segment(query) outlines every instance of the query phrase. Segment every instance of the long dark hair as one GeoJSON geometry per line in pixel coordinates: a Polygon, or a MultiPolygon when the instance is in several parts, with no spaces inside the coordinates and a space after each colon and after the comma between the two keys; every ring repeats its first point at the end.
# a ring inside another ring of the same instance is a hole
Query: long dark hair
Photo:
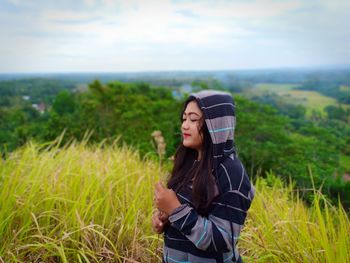
{"type": "MultiPolygon", "coordinates": [[[[191,179],[193,179],[192,190],[192,201],[197,211],[202,215],[206,215],[211,202],[215,196],[215,186],[216,182],[212,173],[212,150],[213,146],[207,126],[205,123],[203,114],[200,125],[199,131],[203,138],[203,142],[201,150],[201,160],[200,160],[194,164],[197,156],[197,151],[193,149],[183,146],[182,141],[176,150],[174,164],[167,186],[178,192],[183,188],[189,186],[191,179]]],[[[193,101],[197,102],[192,96],[185,101],[180,117],[182,123],[182,116],[189,102],[193,101]]]]}

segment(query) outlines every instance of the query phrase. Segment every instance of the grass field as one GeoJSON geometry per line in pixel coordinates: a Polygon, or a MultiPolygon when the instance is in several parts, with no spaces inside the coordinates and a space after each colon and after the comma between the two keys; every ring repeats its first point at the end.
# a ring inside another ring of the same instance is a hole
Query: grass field
{"type": "MultiPolygon", "coordinates": [[[[247,91],[246,95],[250,96],[254,95],[273,94],[280,96],[282,100],[288,103],[295,104],[299,104],[305,106],[307,111],[305,116],[311,116],[312,112],[316,111],[323,115],[325,115],[324,108],[329,105],[339,105],[336,99],[326,96],[314,91],[295,90],[294,88],[298,86],[293,84],[282,84],[264,83],[260,83],[262,84],[257,84],[254,88],[247,91]]],[[[349,108],[349,105],[342,104],[342,107],[349,108]]],[[[343,86],[343,88],[349,88],[344,86],[343,86]]]]}
{"type": "Polygon", "coordinates": [[[350,92],[350,86],[344,86],[344,85],[340,87],[340,89],[341,91],[350,92]]]}
{"type": "MultiPolygon", "coordinates": [[[[164,179],[165,172],[159,163],[149,160],[141,160],[136,152],[126,147],[120,148],[104,145],[88,147],[85,143],[74,143],[61,149],[53,144],[42,146],[30,143],[12,154],[6,161],[0,159],[0,262],[155,262],[161,262],[162,236],[157,236],[151,229],[151,220],[154,183],[160,179],[164,179]]],[[[313,205],[309,207],[305,206],[291,186],[284,187],[279,179],[271,175],[266,179],[260,179],[255,182],[256,194],[239,242],[239,248],[245,262],[350,262],[350,225],[348,216],[341,207],[334,207],[327,203],[319,193],[315,190],[313,205]]]]}
{"type": "Polygon", "coordinates": [[[267,92],[272,93],[281,94],[281,92],[285,94],[289,91],[298,86],[299,85],[293,84],[282,84],[266,83],[263,83],[255,85],[254,90],[255,91],[259,93],[267,92]]]}

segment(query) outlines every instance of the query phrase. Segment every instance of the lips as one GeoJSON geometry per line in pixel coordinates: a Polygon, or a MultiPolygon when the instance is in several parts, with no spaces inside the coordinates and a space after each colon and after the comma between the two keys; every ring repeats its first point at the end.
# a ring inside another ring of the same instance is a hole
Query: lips
{"type": "Polygon", "coordinates": [[[187,133],[183,133],[183,137],[186,138],[191,136],[191,135],[187,133]]]}

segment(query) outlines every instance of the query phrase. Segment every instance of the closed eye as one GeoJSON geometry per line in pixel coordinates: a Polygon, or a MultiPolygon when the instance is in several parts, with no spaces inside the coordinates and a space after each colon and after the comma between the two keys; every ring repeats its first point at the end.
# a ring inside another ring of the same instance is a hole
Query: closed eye
{"type": "MultiPolygon", "coordinates": [[[[199,121],[200,119],[195,118],[197,119],[191,119],[190,117],[190,121],[193,122],[199,121]]],[[[182,119],[182,122],[186,121],[186,119],[182,119]]]]}

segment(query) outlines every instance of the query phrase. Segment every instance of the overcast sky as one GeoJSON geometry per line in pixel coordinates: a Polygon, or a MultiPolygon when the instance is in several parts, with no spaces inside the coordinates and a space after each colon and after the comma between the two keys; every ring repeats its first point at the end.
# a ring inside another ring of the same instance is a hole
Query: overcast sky
{"type": "Polygon", "coordinates": [[[70,0],[0,0],[0,73],[21,72],[114,72],[137,71],[198,70],[218,70],[321,66],[326,65],[350,65],[350,0],[280,0],[202,1],[112,0],[70,0]]]}

